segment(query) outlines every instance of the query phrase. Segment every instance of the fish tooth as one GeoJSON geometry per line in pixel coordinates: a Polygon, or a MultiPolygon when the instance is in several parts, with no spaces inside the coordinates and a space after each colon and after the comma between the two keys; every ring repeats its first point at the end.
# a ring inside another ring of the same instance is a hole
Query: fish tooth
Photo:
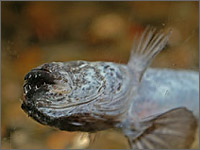
{"type": "Polygon", "coordinates": [[[29,89],[31,89],[31,87],[32,86],[28,85],[29,89]]]}
{"type": "Polygon", "coordinates": [[[35,78],[37,78],[37,74],[36,73],[35,78]]]}
{"type": "Polygon", "coordinates": [[[32,75],[30,73],[29,77],[30,79],[32,75]]]}
{"type": "Polygon", "coordinates": [[[25,86],[24,91],[26,95],[28,92],[27,88],[25,86]]]}

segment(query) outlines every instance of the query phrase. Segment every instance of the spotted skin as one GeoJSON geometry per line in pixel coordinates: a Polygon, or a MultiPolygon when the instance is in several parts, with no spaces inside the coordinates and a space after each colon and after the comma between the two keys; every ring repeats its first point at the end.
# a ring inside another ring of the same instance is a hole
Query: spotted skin
{"type": "Polygon", "coordinates": [[[132,86],[129,76],[131,72],[127,66],[108,62],[97,62],[75,61],[62,63],[56,62],[45,64],[34,69],[24,77],[26,81],[24,87],[26,100],[22,106],[22,107],[31,117],[44,124],[50,124],[54,126],[57,126],[61,129],[70,130],[93,131],[109,128],[114,125],[111,120],[116,120],[113,122],[118,122],[122,120],[124,115],[127,111],[127,105],[124,103],[130,104],[130,99],[124,100],[121,95],[129,95],[131,91],[125,90],[132,86]],[[53,122],[63,122],[58,124],[53,122]],[[35,107],[33,112],[31,109],[35,107]],[[95,122],[95,128],[93,127],[95,122]]]}

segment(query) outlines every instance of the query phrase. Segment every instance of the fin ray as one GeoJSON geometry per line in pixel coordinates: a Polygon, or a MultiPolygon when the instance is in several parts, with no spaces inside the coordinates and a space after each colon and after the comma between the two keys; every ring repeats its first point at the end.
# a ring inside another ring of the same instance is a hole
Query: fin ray
{"type": "Polygon", "coordinates": [[[128,66],[136,75],[138,80],[140,80],[141,79],[144,72],[151,63],[155,56],[163,49],[167,42],[170,34],[171,32],[171,30],[166,33],[163,31],[156,31],[156,28],[151,28],[153,27],[148,26],[141,35],[134,38],[133,47],[131,53],[130,60],[129,58],[128,66]]]}
{"type": "Polygon", "coordinates": [[[134,128],[134,125],[131,126],[132,130],[128,132],[127,132],[126,136],[128,137],[131,148],[141,149],[145,148],[150,149],[168,149],[168,148],[172,149],[189,148],[194,140],[197,123],[196,119],[193,115],[192,112],[183,107],[179,108],[173,109],[158,115],[152,116],[140,122],[140,128],[134,128]],[[159,120],[164,120],[167,119],[168,121],[161,121],[159,120]],[[169,121],[170,117],[173,121],[169,121]],[[174,120],[178,117],[177,121],[174,120]]]}

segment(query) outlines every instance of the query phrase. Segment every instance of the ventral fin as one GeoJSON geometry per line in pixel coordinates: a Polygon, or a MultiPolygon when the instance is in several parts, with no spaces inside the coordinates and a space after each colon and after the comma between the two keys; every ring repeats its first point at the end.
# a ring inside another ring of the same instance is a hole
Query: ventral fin
{"type": "Polygon", "coordinates": [[[141,126],[144,126],[143,131],[134,132],[139,134],[132,134],[135,136],[129,136],[131,135],[130,133],[128,137],[131,148],[136,149],[183,149],[190,148],[190,147],[194,140],[196,128],[197,128],[197,122],[191,111],[190,111],[185,108],[177,108],[166,112],[146,119],[141,122],[141,126]]]}

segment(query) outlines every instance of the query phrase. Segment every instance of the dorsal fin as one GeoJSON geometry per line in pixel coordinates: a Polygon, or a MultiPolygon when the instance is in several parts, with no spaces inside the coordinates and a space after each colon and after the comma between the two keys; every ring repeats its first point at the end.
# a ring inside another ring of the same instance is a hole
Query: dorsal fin
{"type": "Polygon", "coordinates": [[[156,28],[155,28],[148,26],[140,36],[136,36],[134,40],[130,58],[128,63],[128,67],[132,70],[138,79],[140,81],[145,71],[155,57],[165,46],[168,41],[171,30],[170,30],[167,32],[161,31],[163,30],[157,31],[156,28]]]}

